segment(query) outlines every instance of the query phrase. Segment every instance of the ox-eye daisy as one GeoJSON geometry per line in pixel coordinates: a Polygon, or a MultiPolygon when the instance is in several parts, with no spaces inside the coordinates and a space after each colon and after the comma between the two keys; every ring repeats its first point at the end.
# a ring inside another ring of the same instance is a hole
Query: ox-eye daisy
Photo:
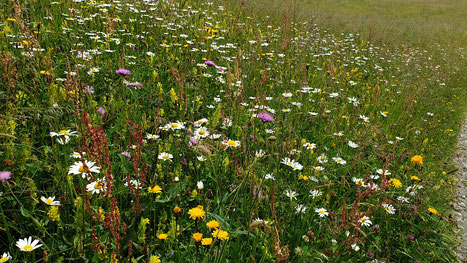
{"type": "Polygon", "coordinates": [[[100,171],[100,167],[96,166],[95,167],[95,162],[89,161],[85,161],[84,163],[80,161],[79,162],[75,162],[70,168],[68,174],[81,175],[82,175],[83,178],[86,178],[86,174],[91,173],[99,173],[100,171]]]}
{"type": "Polygon", "coordinates": [[[42,201],[48,205],[53,206],[58,206],[60,205],[60,201],[54,201],[55,197],[56,196],[45,198],[47,197],[42,196],[41,199],[42,201]]]}
{"type": "Polygon", "coordinates": [[[33,251],[33,250],[42,246],[42,244],[39,244],[38,246],[39,240],[37,240],[37,239],[33,241],[31,236],[28,238],[20,239],[16,242],[16,246],[22,251],[29,252],[33,251]]]}

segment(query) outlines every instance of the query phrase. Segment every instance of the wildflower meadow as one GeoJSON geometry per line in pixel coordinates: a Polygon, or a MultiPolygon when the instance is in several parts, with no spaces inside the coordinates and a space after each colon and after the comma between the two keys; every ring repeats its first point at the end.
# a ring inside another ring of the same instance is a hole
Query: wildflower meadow
{"type": "MultiPolygon", "coordinates": [[[[390,48],[367,41],[355,32],[332,33],[309,20],[297,19],[289,11],[278,17],[250,11],[246,2],[155,0],[27,0],[7,0],[0,15],[0,262],[383,262],[458,262],[451,248],[456,244],[449,204],[449,189],[456,180],[455,167],[450,161],[462,113],[462,92],[451,83],[462,70],[439,62],[448,57],[447,52],[439,51],[437,60],[430,52],[405,45],[390,48]]],[[[465,50],[457,49],[456,54],[463,56],[465,50]]]]}

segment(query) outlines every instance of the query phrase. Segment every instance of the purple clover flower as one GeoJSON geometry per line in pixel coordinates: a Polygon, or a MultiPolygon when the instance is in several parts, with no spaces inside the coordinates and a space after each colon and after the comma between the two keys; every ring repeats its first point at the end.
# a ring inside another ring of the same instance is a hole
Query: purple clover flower
{"type": "Polygon", "coordinates": [[[214,61],[207,60],[206,62],[205,60],[205,65],[210,66],[216,66],[216,63],[212,62],[214,61]]]}
{"type": "Polygon", "coordinates": [[[100,107],[98,107],[96,111],[100,116],[103,116],[106,112],[104,108],[100,107]]]}
{"type": "Polygon", "coordinates": [[[0,171],[0,181],[5,182],[10,179],[11,179],[11,172],[9,171],[0,171]]]}
{"type": "Polygon", "coordinates": [[[261,113],[256,116],[264,122],[274,122],[274,119],[272,115],[266,112],[265,113],[261,113]]]}
{"type": "Polygon", "coordinates": [[[122,152],[121,155],[126,157],[131,158],[131,154],[128,152],[122,152]]]}
{"type": "Polygon", "coordinates": [[[131,75],[131,71],[123,68],[121,68],[115,71],[115,72],[120,75],[125,76],[131,75]]]}
{"type": "Polygon", "coordinates": [[[86,86],[84,89],[84,92],[87,94],[94,94],[94,87],[92,86],[88,86],[90,85],[86,86]]]}

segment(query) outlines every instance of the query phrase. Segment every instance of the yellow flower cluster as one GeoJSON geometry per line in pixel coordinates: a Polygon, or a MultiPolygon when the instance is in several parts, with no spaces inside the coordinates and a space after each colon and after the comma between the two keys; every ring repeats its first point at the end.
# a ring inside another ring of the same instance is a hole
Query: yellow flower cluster
{"type": "Polygon", "coordinates": [[[52,221],[59,221],[60,219],[59,211],[58,206],[51,206],[48,212],[48,216],[50,217],[52,221]]]}

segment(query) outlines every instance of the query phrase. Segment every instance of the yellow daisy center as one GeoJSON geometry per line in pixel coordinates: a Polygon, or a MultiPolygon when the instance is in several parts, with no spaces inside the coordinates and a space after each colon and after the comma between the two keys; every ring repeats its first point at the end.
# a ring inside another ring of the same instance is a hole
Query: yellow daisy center
{"type": "Polygon", "coordinates": [[[235,141],[229,141],[226,143],[230,146],[236,146],[237,145],[235,141]]]}
{"type": "Polygon", "coordinates": [[[49,198],[47,199],[46,200],[48,205],[51,205],[53,201],[49,198]]]}
{"type": "Polygon", "coordinates": [[[206,132],[204,130],[200,130],[199,133],[200,135],[204,135],[206,132]]]}
{"type": "Polygon", "coordinates": [[[26,251],[32,251],[33,249],[34,248],[30,245],[26,245],[22,248],[26,251]]]}
{"type": "Polygon", "coordinates": [[[322,210],[319,211],[320,214],[324,214],[324,211],[322,210]]]}
{"type": "Polygon", "coordinates": [[[179,125],[175,123],[171,125],[173,129],[174,128],[178,128],[179,126],[179,125]]]}
{"type": "Polygon", "coordinates": [[[162,158],[164,159],[168,159],[170,157],[167,155],[163,155],[162,158]]]}
{"type": "Polygon", "coordinates": [[[78,169],[80,173],[84,173],[89,172],[89,169],[84,167],[85,166],[80,166],[80,168],[78,169]]]}
{"type": "Polygon", "coordinates": [[[97,183],[94,185],[94,189],[102,189],[103,187],[101,184],[97,183]]]}
{"type": "Polygon", "coordinates": [[[67,135],[68,133],[68,131],[66,130],[62,130],[58,133],[62,135],[67,135]]]}

